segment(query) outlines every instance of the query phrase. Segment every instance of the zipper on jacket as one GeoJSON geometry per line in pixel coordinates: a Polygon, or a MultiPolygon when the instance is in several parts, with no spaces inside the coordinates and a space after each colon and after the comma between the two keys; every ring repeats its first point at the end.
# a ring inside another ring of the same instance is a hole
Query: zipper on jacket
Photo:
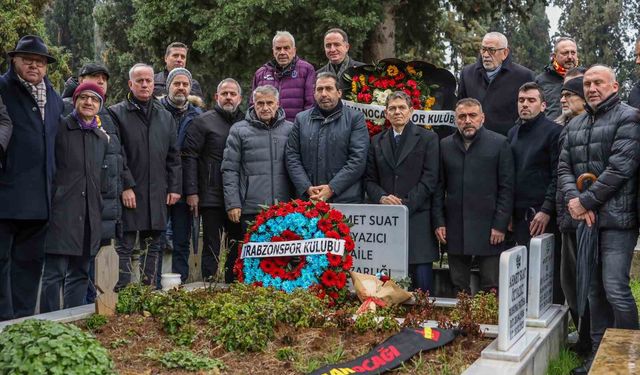
{"type": "Polygon", "coordinates": [[[270,203],[271,205],[275,204],[274,184],[273,169],[274,156],[273,149],[273,145],[274,141],[272,137],[272,129],[270,128],[268,129],[269,135],[269,142],[271,159],[270,164],[271,174],[270,172],[271,180],[271,193],[272,199],[270,203]]]}

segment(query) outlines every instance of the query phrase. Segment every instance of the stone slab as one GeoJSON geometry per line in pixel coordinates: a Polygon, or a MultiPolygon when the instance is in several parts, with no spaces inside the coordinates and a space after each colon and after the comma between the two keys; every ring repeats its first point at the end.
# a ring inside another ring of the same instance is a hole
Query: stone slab
{"type": "Polygon", "coordinates": [[[539,339],[539,333],[535,332],[527,331],[506,351],[500,350],[498,346],[499,339],[494,340],[490,345],[481,352],[481,356],[482,358],[499,360],[504,361],[518,362],[523,358],[539,339]]]}
{"type": "Polygon", "coordinates": [[[63,323],[76,321],[87,318],[96,312],[94,303],[81,306],[37,315],[10,320],[0,322],[0,332],[7,326],[21,322],[28,319],[35,319],[55,321],[63,323]]]}
{"type": "Polygon", "coordinates": [[[536,319],[542,316],[552,303],[553,287],[554,255],[554,234],[546,233],[531,239],[528,254],[528,295],[527,318],[532,318],[536,319]]]}
{"type": "Polygon", "coordinates": [[[408,231],[409,226],[408,219],[408,210],[406,206],[400,205],[356,204],[331,204],[331,207],[341,211],[352,224],[351,235],[355,243],[352,271],[373,275],[383,271],[393,278],[403,278],[408,276],[408,246],[409,242],[408,231]]]}
{"type": "Polygon", "coordinates": [[[527,327],[539,327],[544,328],[548,326],[555,317],[556,314],[560,312],[560,305],[550,305],[546,310],[544,314],[538,318],[527,318],[526,323],[527,327]]]}
{"type": "Polygon", "coordinates": [[[501,253],[500,257],[499,274],[499,316],[498,320],[499,332],[497,345],[497,349],[503,351],[508,351],[525,333],[525,322],[527,306],[526,300],[527,292],[527,248],[523,246],[517,246],[501,253]]]}
{"type": "Polygon", "coordinates": [[[633,330],[613,329],[607,329],[595,357],[589,375],[610,375],[635,374],[640,373],[640,331],[633,330]]]}

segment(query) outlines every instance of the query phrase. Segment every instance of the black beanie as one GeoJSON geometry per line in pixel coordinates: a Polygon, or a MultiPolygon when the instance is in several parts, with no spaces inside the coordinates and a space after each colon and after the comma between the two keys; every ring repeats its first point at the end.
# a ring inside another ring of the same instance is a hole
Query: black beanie
{"type": "Polygon", "coordinates": [[[585,100],[585,97],[583,85],[583,77],[581,76],[579,77],[573,78],[567,81],[563,84],[562,90],[570,91],[585,100]]]}

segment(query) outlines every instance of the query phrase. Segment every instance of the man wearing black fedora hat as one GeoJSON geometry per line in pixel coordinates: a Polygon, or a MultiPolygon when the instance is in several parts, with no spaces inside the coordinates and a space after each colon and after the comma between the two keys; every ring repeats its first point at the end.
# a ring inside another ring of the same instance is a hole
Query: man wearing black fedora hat
{"type": "MultiPolygon", "coordinates": [[[[52,195],[51,186],[54,170],[54,141],[59,118],[63,110],[63,103],[46,76],[48,64],[56,62],[42,39],[32,34],[21,38],[13,51],[7,52],[11,61],[8,71],[0,77],[0,96],[4,102],[13,125],[13,133],[6,151],[6,164],[0,176],[0,263],[0,321],[34,314],[44,255],[44,241],[50,213],[52,195]]],[[[78,225],[84,225],[85,217],[78,217],[78,225]]],[[[60,195],[66,192],[58,191],[60,195]]]]}

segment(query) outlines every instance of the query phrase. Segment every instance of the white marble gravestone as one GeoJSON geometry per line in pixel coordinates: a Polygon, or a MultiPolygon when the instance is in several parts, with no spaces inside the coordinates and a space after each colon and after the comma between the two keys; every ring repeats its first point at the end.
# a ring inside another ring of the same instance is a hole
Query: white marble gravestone
{"type": "Polygon", "coordinates": [[[535,237],[531,239],[529,249],[529,267],[528,292],[527,325],[534,327],[547,327],[554,317],[559,311],[559,306],[552,304],[553,296],[554,261],[554,235],[547,233],[535,237]]]}
{"type": "Polygon", "coordinates": [[[498,338],[481,353],[483,358],[518,361],[523,357],[538,339],[539,334],[534,332],[526,332],[527,288],[527,249],[523,246],[518,246],[502,253],[500,257],[499,292],[499,307],[498,338]]]}

